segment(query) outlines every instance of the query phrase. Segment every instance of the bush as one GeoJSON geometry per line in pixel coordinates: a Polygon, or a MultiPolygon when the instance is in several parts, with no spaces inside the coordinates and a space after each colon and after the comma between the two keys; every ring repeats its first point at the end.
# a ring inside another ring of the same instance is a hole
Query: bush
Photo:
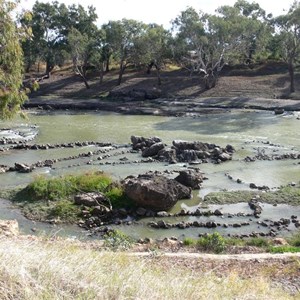
{"type": "Polygon", "coordinates": [[[220,253],[224,251],[225,249],[226,243],[225,238],[221,236],[218,232],[214,232],[213,234],[207,234],[206,236],[202,237],[197,241],[197,245],[207,251],[210,251],[216,253],[220,253]]]}
{"type": "Polygon", "coordinates": [[[295,232],[289,239],[288,237],[288,243],[293,246],[296,247],[300,247],[300,231],[295,232]]]}
{"type": "Polygon", "coordinates": [[[112,179],[107,175],[102,172],[91,172],[86,174],[78,175],[77,176],[71,175],[66,177],[67,181],[72,185],[75,192],[77,191],[90,192],[92,191],[105,192],[106,190],[112,182],[112,179]]]}
{"type": "Polygon", "coordinates": [[[75,222],[78,218],[78,217],[81,212],[80,208],[73,203],[73,202],[66,200],[62,200],[55,202],[53,208],[50,210],[49,217],[61,218],[60,219],[66,222],[75,222]]]}
{"type": "Polygon", "coordinates": [[[267,239],[266,238],[258,237],[253,237],[255,238],[251,238],[245,241],[245,245],[249,246],[253,246],[263,248],[267,248],[269,245],[269,243],[267,239]]]}
{"type": "Polygon", "coordinates": [[[104,241],[104,246],[109,248],[109,249],[114,251],[121,250],[126,250],[130,249],[134,241],[133,240],[133,239],[128,236],[124,233],[118,230],[112,230],[105,236],[104,241]]]}
{"type": "Polygon", "coordinates": [[[33,201],[38,200],[48,200],[52,201],[64,199],[68,198],[73,195],[79,192],[101,192],[105,193],[112,182],[112,179],[108,176],[100,172],[95,172],[91,173],[87,173],[82,175],[75,175],[61,176],[63,177],[49,179],[42,176],[38,177],[31,183],[21,192],[22,196],[16,198],[29,200],[33,201]]]}
{"type": "Polygon", "coordinates": [[[272,253],[285,253],[287,252],[292,253],[296,253],[300,252],[300,247],[291,246],[287,245],[283,245],[283,246],[270,247],[269,251],[272,253]]]}
{"type": "Polygon", "coordinates": [[[186,237],[183,241],[183,244],[186,246],[195,246],[197,242],[195,239],[187,237],[187,239],[186,237]]]}

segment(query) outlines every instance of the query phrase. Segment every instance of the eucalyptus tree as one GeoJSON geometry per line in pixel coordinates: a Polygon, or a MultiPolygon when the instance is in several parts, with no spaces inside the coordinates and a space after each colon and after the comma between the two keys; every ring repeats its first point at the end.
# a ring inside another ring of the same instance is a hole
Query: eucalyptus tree
{"type": "Polygon", "coordinates": [[[209,89],[215,86],[219,73],[222,69],[227,61],[226,56],[229,52],[229,48],[233,45],[226,39],[230,36],[226,27],[223,19],[219,17],[197,12],[193,8],[189,8],[182,12],[173,22],[173,28],[177,33],[175,38],[174,55],[175,59],[192,72],[197,72],[200,74],[204,74],[205,83],[205,87],[209,89]]]}
{"type": "Polygon", "coordinates": [[[300,2],[295,1],[287,13],[287,14],[279,16],[273,20],[276,27],[277,35],[277,40],[280,43],[277,43],[281,57],[287,64],[290,78],[290,91],[291,93],[295,92],[295,64],[300,61],[300,2]]]}
{"type": "Polygon", "coordinates": [[[174,56],[181,64],[192,72],[196,71],[204,75],[206,89],[214,87],[218,80],[219,74],[225,65],[230,63],[245,62],[250,62],[257,51],[264,48],[262,43],[268,31],[265,26],[265,12],[256,4],[248,5],[246,1],[240,0],[233,7],[229,6],[223,6],[216,10],[217,14],[208,14],[201,12],[196,12],[193,8],[189,8],[181,13],[173,22],[173,29],[176,33],[174,48],[174,56]]]}
{"type": "Polygon", "coordinates": [[[94,7],[90,6],[86,11],[81,5],[72,5],[67,7],[65,4],[60,4],[56,1],[49,3],[44,3],[36,1],[32,10],[32,19],[29,25],[31,26],[33,35],[31,40],[25,43],[23,48],[25,54],[25,58],[30,65],[38,59],[46,63],[46,74],[50,75],[51,72],[55,65],[63,64],[65,58],[67,58],[70,51],[67,38],[70,31],[74,28],[83,35],[87,35],[91,36],[97,32],[97,26],[94,24],[97,18],[94,7]]]}
{"type": "Polygon", "coordinates": [[[137,50],[137,44],[138,46],[141,38],[142,38],[146,31],[147,26],[144,23],[133,20],[127,19],[123,19],[120,21],[111,21],[103,26],[106,34],[106,47],[109,47],[112,51],[115,60],[117,60],[119,64],[119,68],[118,85],[122,84],[121,83],[124,72],[129,65],[129,64],[133,64],[136,62],[137,50]]]}
{"type": "Polygon", "coordinates": [[[16,25],[12,17],[12,13],[16,7],[16,1],[8,1],[0,0],[0,119],[9,118],[19,111],[23,102],[27,99],[25,91],[22,87],[23,73],[23,60],[22,49],[20,43],[20,39],[22,38],[22,34],[16,25]]]}
{"type": "Polygon", "coordinates": [[[146,31],[139,41],[140,47],[140,52],[139,50],[140,55],[138,56],[140,61],[143,65],[147,65],[147,73],[149,74],[153,66],[156,70],[158,85],[161,85],[161,81],[160,72],[163,66],[164,66],[165,60],[171,57],[170,50],[171,33],[163,28],[164,27],[156,24],[149,24],[146,29],[146,31]]]}
{"type": "Polygon", "coordinates": [[[93,35],[89,35],[86,33],[82,33],[77,29],[73,27],[70,31],[68,35],[68,42],[70,49],[73,64],[73,68],[76,75],[79,75],[82,79],[87,89],[91,88],[90,87],[87,78],[87,71],[89,64],[93,65],[100,70],[100,82],[102,81],[103,71],[103,59],[102,52],[103,32],[100,30],[93,32],[93,35]]]}

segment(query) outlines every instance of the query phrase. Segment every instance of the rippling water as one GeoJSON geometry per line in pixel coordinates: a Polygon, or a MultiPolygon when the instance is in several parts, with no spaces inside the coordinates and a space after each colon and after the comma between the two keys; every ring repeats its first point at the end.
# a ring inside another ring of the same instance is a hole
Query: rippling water
{"type": "MultiPolygon", "coordinates": [[[[292,181],[299,182],[300,174],[299,160],[285,160],[257,161],[253,163],[247,163],[243,161],[244,156],[252,156],[263,151],[269,154],[300,153],[300,141],[299,130],[300,122],[297,118],[298,114],[275,115],[271,112],[243,111],[210,114],[193,118],[187,117],[138,116],[122,115],[116,113],[59,111],[48,113],[30,113],[28,120],[18,119],[8,122],[1,122],[0,128],[15,128],[16,132],[25,132],[27,137],[30,136],[30,127],[33,135],[37,130],[37,135],[31,143],[44,144],[48,143],[52,144],[79,141],[90,141],[109,142],[117,144],[129,144],[131,135],[139,135],[147,137],[158,136],[166,143],[171,145],[172,140],[176,139],[214,143],[221,146],[232,145],[237,149],[232,161],[220,164],[202,164],[198,166],[208,178],[203,184],[203,189],[194,197],[194,206],[201,201],[201,197],[210,192],[225,189],[231,190],[248,189],[251,182],[260,185],[266,185],[272,188],[287,184],[292,181]],[[234,180],[229,180],[225,173],[231,175],[234,180]],[[241,179],[243,183],[239,185],[235,179],[241,179]]],[[[135,175],[150,170],[179,170],[183,164],[169,165],[159,163],[122,165],[100,165],[96,159],[82,158],[73,162],[81,166],[70,168],[70,162],[62,162],[55,165],[55,169],[45,168],[38,169],[31,173],[25,174],[10,172],[0,175],[0,188],[28,183],[38,174],[44,174],[48,176],[54,176],[66,173],[79,172],[86,170],[104,170],[119,179],[131,174],[135,175]]],[[[63,148],[47,150],[19,150],[0,152],[0,164],[13,166],[15,162],[31,164],[41,160],[66,157],[72,155],[95,150],[95,146],[88,146],[81,148],[63,148]]],[[[2,136],[9,136],[9,131],[2,131],[2,136]]],[[[122,156],[116,156],[115,161],[119,161],[122,156]]],[[[137,159],[138,155],[132,159],[137,159]]]]}

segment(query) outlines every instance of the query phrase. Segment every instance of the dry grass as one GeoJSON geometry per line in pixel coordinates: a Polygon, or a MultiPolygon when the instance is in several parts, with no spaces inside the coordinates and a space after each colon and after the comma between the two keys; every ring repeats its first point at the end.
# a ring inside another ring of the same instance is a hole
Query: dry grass
{"type": "Polygon", "coordinates": [[[7,299],[88,299],[223,299],[294,299],[281,290],[273,288],[268,280],[262,277],[254,277],[250,279],[243,279],[236,273],[230,273],[228,277],[221,278],[214,275],[212,271],[202,274],[192,269],[181,266],[165,269],[157,262],[157,258],[141,258],[129,256],[125,253],[118,253],[102,252],[65,241],[56,242],[36,240],[0,238],[0,299],[7,299]]]}

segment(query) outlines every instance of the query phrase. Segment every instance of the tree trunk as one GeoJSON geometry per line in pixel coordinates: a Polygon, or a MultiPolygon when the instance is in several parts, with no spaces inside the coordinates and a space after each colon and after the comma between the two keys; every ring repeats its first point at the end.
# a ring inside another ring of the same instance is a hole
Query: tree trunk
{"type": "Polygon", "coordinates": [[[86,78],[82,76],[82,78],[87,89],[90,89],[90,87],[88,83],[86,78]]]}
{"type": "Polygon", "coordinates": [[[156,70],[158,83],[158,86],[161,86],[162,83],[161,83],[160,68],[156,66],[156,70]]]}
{"type": "Polygon", "coordinates": [[[49,62],[47,60],[46,65],[46,74],[48,77],[49,79],[51,75],[51,71],[54,69],[54,65],[53,65],[49,62]]]}
{"type": "Polygon", "coordinates": [[[108,56],[106,60],[106,67],[105,72],[109,72],[110,70],[109,66],[110,60],[110,56],[108,56]]]}
{"type": "Polygon", "coordinates": [[[126,68],[126,66],[123,61],[120,63],[119,75],[118,80],[117,86],[118,85],[120,85],[122,81],[122,77],[126,68]]]}
{"type": "Polygon", "coordinates": [[[294,80],[295,82],[294,66],[292,62],[289,62],[288,67],[290,78],[290,93],[294,93],[295,91],[295,84],[294,80]]]}
{"type": "Polygon", "coordinates": [[[103,83],[104,71],[104,63],[103,61],[100,65],[100,70],[99,83],[102,84],[103,83]]]}

